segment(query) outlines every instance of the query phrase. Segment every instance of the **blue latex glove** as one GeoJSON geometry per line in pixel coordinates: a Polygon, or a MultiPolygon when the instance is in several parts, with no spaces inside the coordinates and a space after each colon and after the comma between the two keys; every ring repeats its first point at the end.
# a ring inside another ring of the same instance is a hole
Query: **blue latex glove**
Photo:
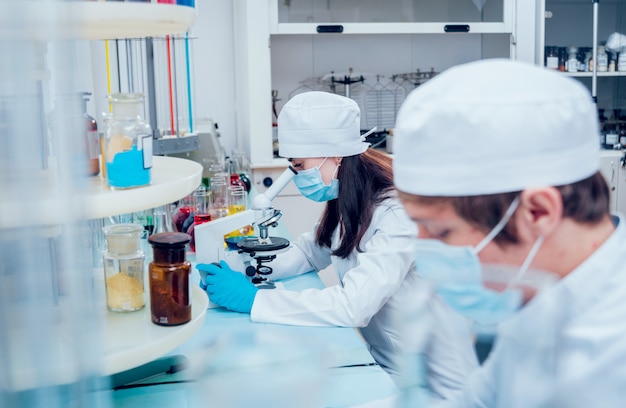
{"type": "Polygon", "coordinates": [[[208,293],[211,301],[230,310],[243,313],[250,313],[258,288],[251,283],[244,274],[232,270],[225,261],[221,261],[219,265],[215,264],[198,264],[196,267],[204,278],[204,285],[201,280],[200,286],[208,293]]]}

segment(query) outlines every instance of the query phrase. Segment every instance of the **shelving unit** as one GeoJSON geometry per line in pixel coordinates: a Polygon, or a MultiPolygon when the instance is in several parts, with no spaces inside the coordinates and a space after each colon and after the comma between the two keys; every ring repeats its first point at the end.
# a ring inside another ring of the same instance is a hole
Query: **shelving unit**
{"type": "MultiPolygon", "coordinates": [[[[51,191],[40,193],[38,202],[33,204],[40,210],[31,212],[31,216],[24,219],[13,216],[22,212],[20,208],[23,204],[19,201],[3,200],[0,204],[0,228],[12,228],[23,227],[27,225],[52,225],[60,223],[67,219],[69,213],[75,216],[79,214],[81,218],[90,219],[103,218],[109,216],[134,212],[167,204],[175,201],[191,193],[201,184],[202,166],[194,161],[177,158],[156,156],[153,158],[152,183],[148,186],[123,190],[113,190],[108,187],[105,180],[99,176],[89,177],[86,190],[78,192],[78,196],[72,201],[73,207],[64,207],[67,197],[58,196],[51,191]]],[[[49,172],[42,172],[41,177],[50,181],[45,183],[51,190],[55,184],[54,179],[49,172]]]]}
{"type": "MultiPolygon", "coordinates": [[[[150,362],[175,348],[197,332],[204,323],[208,301],[206,293],[191,285],[192,320],[180,326],[162,327],[151,323],[149,293],[146,288],[146,306],[140,311],[128,313],[107,313],[104,292],[104,275],[102,271],[83,270],[86,250],[82,247],[88,238],[82,221],[135,212],[173,202],[191,193],[201,184],[202,166],[190,160],[167,157],[154,157],[150,185],[126,190],[110,190],[100,176],[76,177],[69,159],[44,167],[46,126],[42,89],[55,80],[71,82],[72,77],[55,75],[56,64],[47,71],[46,43],[66,44],[70,41],[152,37],[185,33],[195,20],[196,8],[176,5],[126,2],[61,1],[33,0],[26,2],[0,2],[0,37],[8,58],[26,56],[21,68],[3,71],[4,79],[12,80],[14,88],[4,86],[0,95],[0,133],[19,128],[19,133],[4,138],[0,184],[5,189],[0,199],[0,237],[16,249],[16,254],[3,252],[1,280],[4,292],[14,291],[0,297],[3,318],[0,354],[0,362],[5,372],[0,400],[10,402],[31,390],[42,398],[50,397],[50,405],[66,406],[65,395],[56,394],[53,387],[76,384],[85,385],[95,376],[114,374],[150,362]],[[31,198],[18,194],[31,185],[36,191],[31,198]],[[19,269],[9,257],[30,257],[37,260],[20,259],[19,269]],[[11,101],[21,102],[20,97],[27,101],[17,109],[11,101]],[[60,258],[78,254],[77,259],[56,259],[58,253],[60,258]],[[12,111],[21,114],[13,120],[12,111]],[[23,294],[20,285],[26,286],[23,294]]],[[[72,142],[67,138],[60,138],[65,144],[58,146],[59,151],[72,142]]],[[[69,70],[82,68],[68,63],[69,70]]]]}
{"type": "Polygon", "coordinates": [[[185,33],[195,20],[196,12],[195,8],[168,4],[148,3],[85,1],[51,2],[37,0],[24,3],[26,13],[15,14],[11,2],[0,2],[0,38],[13,38],[17,33],[24,34],[15,25],[25,25],[30,28],[27,32],[29,39],[47,41],[53,38],[79,39],[88,40],[134,38],[158,36],[185,33]],[[52,18],[55,25],[49,24],[52,18]],[[29,27],[37,27],[34,31],[29,27]]]}

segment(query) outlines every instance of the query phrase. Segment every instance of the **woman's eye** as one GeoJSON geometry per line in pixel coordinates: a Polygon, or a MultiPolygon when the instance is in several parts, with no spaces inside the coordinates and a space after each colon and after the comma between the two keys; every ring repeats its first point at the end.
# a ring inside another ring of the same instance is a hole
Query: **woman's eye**
{"type": "Polygon", "coordinates": [[[296,169],[302,168],[302,163],[292,163],[292,167],[294,167],[296,169]]]}

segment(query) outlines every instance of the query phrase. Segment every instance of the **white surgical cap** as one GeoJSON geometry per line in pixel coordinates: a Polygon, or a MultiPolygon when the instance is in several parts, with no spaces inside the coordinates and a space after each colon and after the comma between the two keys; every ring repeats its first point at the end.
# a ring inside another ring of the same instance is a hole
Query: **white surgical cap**
{"type": "Polygon", "coordinates": [[[400,108],[394,130],[394,183],[399,190],[416,195],[433,196],[470,196],[520,191],[530,187],[563,185],[583,180],[599,170],[599,133],[596,107],[588,90],[580,83],[559,73],[526,63],[500,59],[492,59],[465,64],[449,69],[413,91],[400,108]]]}
{"type": "Polygon", "coordinates": [[[278,130],[279,152],[280,156],[290,158],[327,157],[344,157],[359,154],[365,151],[370,144],[363,142],[360,132],[360,110],[356,102],[349,98],[326,92],[313,91],[299,94],[291,98],[282,108],[277,120],[278,130]]]}

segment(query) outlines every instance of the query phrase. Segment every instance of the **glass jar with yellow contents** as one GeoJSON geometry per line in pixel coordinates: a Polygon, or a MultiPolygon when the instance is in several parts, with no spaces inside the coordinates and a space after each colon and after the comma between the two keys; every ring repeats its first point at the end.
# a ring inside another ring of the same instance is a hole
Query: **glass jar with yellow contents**
{"type": "Polygon", "coordinates": [[[104,153],[103,153],[106,169],[106,179],[108,186],[114,189],[124,189],[148,185],[151,181],[152,153],[152,130],[149,124],[142,118],[143,102],[143,94],[137,93],[117,93],[108,95],[112,111],[106,121],[107,125],[105,136],[104,153]]]}
{"type": "Polygon", "coordinates": [[[144,254],[141,248],[141,237],[143,233],[143,226],[138,224],[116,224],[104,227],[103,231],[106,239],[106,251],[104,255],[104,270],[107,308],[111,311],[118,312],[130,312],[142,309],[145,305],[144,292],[144,254]]]}

